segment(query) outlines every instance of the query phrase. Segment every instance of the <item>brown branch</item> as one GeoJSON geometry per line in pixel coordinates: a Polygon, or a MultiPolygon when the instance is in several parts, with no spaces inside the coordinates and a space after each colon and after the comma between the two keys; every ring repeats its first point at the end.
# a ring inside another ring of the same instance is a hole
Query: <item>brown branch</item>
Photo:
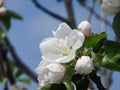
{"type": "Polygon", "coordinates": [[[102,72],[102,76],[104,85],[107,89],[108,90],[109,90],[109,88],[112,83],[112,79],[113,71],[108,71],[110,70],[103,69],[102,72]]]}
{"type": "Polygon", "coordinates": [[[94,72],[90,74],[89,77],[96,85],[99,90],[106,90],[102,84],[101,82],[101,78],[98,76],[97,76],[96,72],[94,72]]]}
{"type": "MultiPolygon", "coordinates": [[[[93,12],[96,17],[97,18],[101,20],[103,20],[103,19],[98,13],[94,11],[94,9],[90,7],[90,6],[85,3],[85,7],[89,10],[93,12]]],[[[111,27],[112,27],[112,25],[109,21],[105,19],[106,20],[104,20],[107,25],[111,27]]]]}
{"type": "Polygon", "coordinates": [[[32,0],[32,1],[38,9],[39,9],[51,16],[57,19],[67,23],[67,20],[63,17],[55,13],[54,13],[41,5],[40,2],[39,2],[36,0],[32,0]]]}
{"type": "Polygon", "coordinates": [[[90,23],[91,19],[91,17],[92,17],[95,4],[96,0],[92,0],[92,5],[91,3],[90,8],[93,8],[89,10],[89,14],[87,18],[87,19],[90,23]],[[93,9],[93,10],[92,11],[92,9],[93,9]]]}
{"type": "Polygon", "coordinates": [[[20,68],[32,79],[36,82],[38,82],[37,79],[37,75],[32,72],[33,71],[29,69],[22,61],[17,55],[15,51],[8,38],[6,36],[5,39],[4,39],[7,45],[12,56],[14,60],[15,64],[18,68],[20,68]]]}
{"type": "Polygon", "coordinates": [[[75,28],[76,26],[74,15],[73,7],[72,4],[72,0],[64,0],[66,8],[66,9],[68,16],[68,24],[72,27],[70,28],[75,28]]]}
{"type": "Polygon", "coordinates": [[[3,81],[3,90],[8,90],[8,88],[7,81],[4,81],[4,79],[7,79],[7,75],[4,65],[3,54],[2,56],[1,44],[0,47],[0,71],[3,78],[2,77],[3,81]]]}

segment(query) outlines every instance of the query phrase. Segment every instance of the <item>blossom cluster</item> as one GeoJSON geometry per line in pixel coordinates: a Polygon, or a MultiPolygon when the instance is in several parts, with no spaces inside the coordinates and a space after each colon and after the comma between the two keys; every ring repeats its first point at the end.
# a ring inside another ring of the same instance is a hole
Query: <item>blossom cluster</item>
{"type": "MultiPolygon", "coordinates": [[[[39,86],[45,86],[47,85],[56,83],[57,84],[62,83],[65,75],[66,74],[66,69],[62,64],[70,62],[73,60],[75,60],[76,64],[75,62],[74,68],[75,72],[81,74],[87,74],[91,73],[94,68],[93,63],[93,62],[89,56],[85,56],[85,55],[78,57],[77,61],[76,58],[76,51],[82,47],[85,40],[85,38],[90,38],[91,34],[91,26],[88,21],[83,21],[78,25],[78,29],[73,29],[73,30],[65,23],[61,23],[55,32],[54,30],[53,33],[53,37],[46,38],[40,43],[39,47],[42,54],[42,60],[36,69],[36,72],[40,75],[38,76],[39,86]]],[[[74,87],[74,84],[73,85],[74,87]]]]}
{"type": "Polygon", "coordinates": [[[102,7],[102,11],[107,14],[115,14],[120,11],[120,0],[103,0],[103,2],[101,6],[102,7]]]}

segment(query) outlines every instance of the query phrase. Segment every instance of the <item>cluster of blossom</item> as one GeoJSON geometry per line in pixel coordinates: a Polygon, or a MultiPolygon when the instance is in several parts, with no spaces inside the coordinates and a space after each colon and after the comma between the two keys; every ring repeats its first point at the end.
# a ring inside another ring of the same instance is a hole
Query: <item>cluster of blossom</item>
{"type": "MultiPolygon", "coordinates": [[[[65,68],[61,63],[65,63],[70,62],[70,61],[75,59],[76,55],[76,51],[80,48],[81,48],[84,42],[86,36],[86,38],[89,38],[91,35],[91,26],[88,21],[83,21],[78,25],[78,29],[73,29],[73,30],[65,23],[61,23],[57,29],[56,31],[53,31],[53,35],[54,37],[47,38],[42,41],[39,46],[42,54],[42,60],[39,65],[36,69],[36,72],[40,75],[38,76],[39,86],[45,86],[50,84],[59,83],[57,84],[62,83],[63,78],[66,73],[67,75],[65,68]]],[[[75,66],[74,66],[77,73],[82,74],[87,74],[91,73],[94,68],[93,62],[89,56],[80,56],[76,62],[75,66]]]]}
{"type": "Polygon", "coordinates": [[[120,0],[103,0],[101,7],[102,7],[102,11],[107,14],[115,14],[120,11],[120,0]]]}
{"type": "Polygon", "coordinates": [[[4,0],[0,0],[0,16],[1,16],[5,15],[6,11],[6,9],[3,5],[4,0]]]}

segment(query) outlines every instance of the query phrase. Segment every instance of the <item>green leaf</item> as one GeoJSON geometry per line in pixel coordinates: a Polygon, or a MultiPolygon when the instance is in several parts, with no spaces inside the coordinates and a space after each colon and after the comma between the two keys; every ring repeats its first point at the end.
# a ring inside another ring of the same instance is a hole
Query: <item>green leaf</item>
{"type": "Polygon", "coordinates": [[[99,34],[93,34],[91,38],[86,40],[85,45],[87,48],[93,48],[93,50],[94,52],[98,52],[100,49],[100,47],[101,49],[103,45],[105,40],[106,40],[107,37],[106,33],[103,33],[99,34]]]}
{"type": "Polygon", "coordinates": [[[1,71],[0,74],[0,82],[2,82],[3,81],[1,71]]]}
{"type": "Polygon", "coordinates": [[[66,90],[66,88],[64,84],[51,84],[43,87],[39,87],[38,90],[66,90]]]}
{"type": "Polygon", "coordinates": [[[15,66],[13,62],[9,60],[9,63],[11,72],[15,72],[14,71],[15,66]]]}
{"type": "Polygon", "coordinates": [[[72,78],[73,83],[76,85],[76,90],[87,90],[88,86],[89,86],[90,80],[85,76],[83,76],[79,74],[75,74],[72,78]]]}
{"type": "Polygon", "coordinates": [[[20,77],[24,72],[23,70],[19,69],[18,70],[15,75],[16,78],[20,77]]]}
{"type": "Polygon", "coordinates": [[[118,12],[115,16],[112,24],[113,26],[114,31],[118,39],[120,39],[120,12],[118,12]]]}
{"type": "Polygon", "coordinates": [[[74,68],[76,61],[77,60],[73,60],[67,63],[62,64],[65,68],[66,71],[64,77],[63,78],[63,82],[65,85],[67,90],[73,90],[73,85],[71,83],[71,79],[75,72],[75,68],[74,70],[75,66],[74,68]]]}
{"type": "Polygon", "coordinates": [[[81,5],[85,5],[86,0],[78,0],[78,1],[81,5]]]}
{"type": "Polygon", "coordinates": [[[105,53],[111,58],[117,54],[120,53],[120,43],[118,42],[108,40],[106,41],[105,41],[104,45],[105,53]]]}
{"type": "Polygon", "coordinates": [[[23,19],[22,16],[21,16],[17,13],[10,10],[7,10],[6,15],[7,16],[11,18],[18,19],[18,20],[22,20],[23,19]]]}
{"type": "Polygon", "coordinates": [[[23,83],[30,84],[31,83],[31,79],[27,78],[23,78],[18,80],[23,83]]]}
{"type": "Polygon", "coordinates": [[[0,19],[3,23],[7,30],[9,30],[10,26],[11,28],[11,24],[10,17],[8,16],[0,16],[0,19]]]}
{"type": "Polygon", "coordinates": [[[119,71],[120,71],[120,43],[118,42],[107,40],[109,41],[105,41],[104,46],[103,50],[104,48],[104,53],[100,54],[98,54],[92,53],[93,58],[97,61],[98,61],[99,65],[106,68],[110,70],[119,71]]]}
{"type": "Polygon", "coordinates": [[[0,40],[6,37],[6,32],[3,32],[1,29],[0,31],[0,40]]]}
{"type": "Polygon", "coordinates": [[[60,2],[64,0],[62,0],[57,0],[57,2],[60,2]]]}

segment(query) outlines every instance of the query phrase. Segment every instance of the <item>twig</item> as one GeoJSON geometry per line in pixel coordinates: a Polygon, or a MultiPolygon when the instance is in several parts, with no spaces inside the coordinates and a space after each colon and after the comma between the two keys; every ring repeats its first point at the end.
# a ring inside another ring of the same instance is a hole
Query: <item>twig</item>
{"type": "Polygon", "coordinates": [[[102,86],[101,80],[99,76],[97,76],[96,72],[93,72],[93,73],[89,75],[89,78],[96,84],[98,89],[101,90],[106,90],[103,85],[102,86]]]}
{"type": "Polygon", "coordinates": [[[87,19],[90,23],[91,19],[91,17],[92,17],[95,4],[96,0],[92,0],[92,5],[91,3],[90,8],[93,8],[89,10],[89,14],[87,18],[87,19]],[[93,9],[93,10],[92,11],[92,9],[93,9]]]}
{"type": "MultiPolygon", "coordinates": [[[[89,10],[93,12],[96,17],[97,18],[101,20],[103,19],[99,14],[95,12],[93,8],[92,8],[88,5],[85,3],[85,7],[89,10]]],[[[107,25],[111,27],[112,27],[112,25],[109,21],[105,19],[106,20],[104,20],[107,25]]]]}
{"type": "MultiPolygon", "coordinates": [[[[4,66],[4,62],[3,61],[2,51],[0,47],[0,71],[3,78],[2,79],[3,79],[3,90],[8,90],[7,81],[6,80],[7,80],[7,74],[4,66]],[[6,79],[6,80],[5,80],[6,79]],[[5,81],[4,80],[5,80],[5,81]]],[[[1,46],[1,45],[0,45],[1,46]]]]}
{"type": "Polygon", "coordinates": [[[17,67],[22,69],[27,75],[37,83],[38,82],[37,79],[37,75],[32,72],[33,71],[29,69],[22,61],[21,59],[20,61],[20,59],[17,55],[15,51],[8,38],[6,36],[4,39],[9,49],[12,56],[17,67]]]}
{"type": "Polygon", "coordinates": [[[36,0],[32,0],[32,1],[38,9],[39,9],[51,16],[55,18],[64,22],[67,22],[67,20],[63,17],[55,13],[54,13],[41,5],[40,2],[39,2],[36,0]]]}
{"type": "Polygon", "coordinates": [[[108,71],[110,70],[103,69],[102,74],[103,81],[104,85],[108,90],[109,88],[112,83],[112,79],[113,71],[108,71]]]}
{"type": "Polygon", "coordinates": [[[102,32],[106,32],[106,21],[105,23],[106,16],[102,11],[101,14],[102,20],[101,18],[102,22],[101,26],[102,32]]]}
{"type": "Polygon", "coordinates": [[[76,26],[76,24],[74,14],[72,3],[72,0],[64,0],[66,8],[67,13],[68,15],[68,20],[67,18],[68,22],[68,24],[72,27],[70,28],[75,28],[76,26]]]}

